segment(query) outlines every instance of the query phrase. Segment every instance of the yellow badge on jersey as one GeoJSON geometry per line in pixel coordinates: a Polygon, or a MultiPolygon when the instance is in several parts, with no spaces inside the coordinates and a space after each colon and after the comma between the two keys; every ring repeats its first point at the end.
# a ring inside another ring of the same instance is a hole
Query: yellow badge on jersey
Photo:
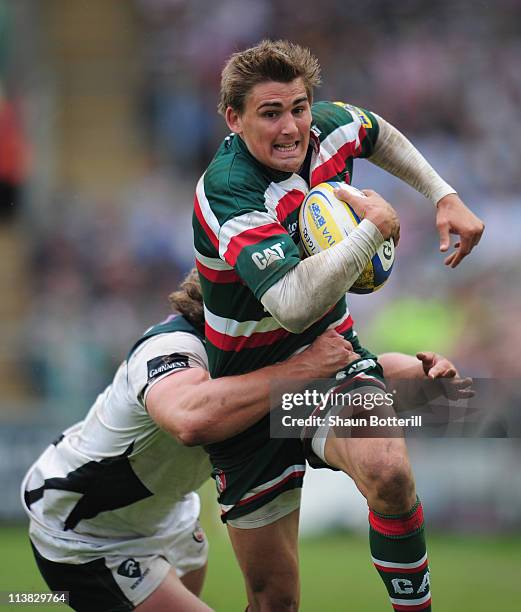
{"type": "Polygon", "coordinates": [[[372,128],[372,122],[368,115],[363,110],[356,106],[339,101],[338,101],[333,103],[343,108],[348,111],[353,113],[360,119],[362,126],[368,129],[372,128]]]}

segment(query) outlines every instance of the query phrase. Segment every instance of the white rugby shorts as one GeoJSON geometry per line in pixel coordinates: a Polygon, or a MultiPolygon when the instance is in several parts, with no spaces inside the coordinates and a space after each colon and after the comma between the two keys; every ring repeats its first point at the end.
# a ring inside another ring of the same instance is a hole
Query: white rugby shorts
{"type": "MultiPolygon", "coordinates": [[[[92,539],[88,542],[59,537],[46,531],[34,521],[31,521],[29,533],[33,545],[44,559],[52,562],[77,566],[99,560],[103,560],[103,573],[108,569],[123,595],[135,606],[141,603],[158,588],[170,570],[174,568],[179,577],[204,566],[208,557],[208,543],[205,535],[198,522],[200,506],[198,495],[191,492],[184,500],[176,504],[174,529],[169,528],[167,533],[155,534],[149,537],[131,538],[124,540],[111,540],[107,538],[92,539]]],[[[69,590],[66,584],[59,590],[69,590]]],[[[78,580],[73,587],[78,590],[78,580]]],[[[81,588],[81,577],[79,583],[81,588]]]]}

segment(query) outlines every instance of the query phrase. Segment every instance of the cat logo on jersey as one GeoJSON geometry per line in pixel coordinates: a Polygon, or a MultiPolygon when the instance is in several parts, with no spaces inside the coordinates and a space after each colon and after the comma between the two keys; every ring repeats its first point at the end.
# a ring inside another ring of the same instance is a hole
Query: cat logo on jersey
{"type": "Polygon", "coordinates": [[[264,270],[274,262],[285,258],[284,252],[282,248],[282,243],[278,242],[270,247],[266,248],[261,252],[254,252],[251,257],[253,261],[260,270],[264,270]]]}
{"type": "Polygon", "coordinates": [[[333,103],[341,107],[350,112],[355,114],[360,119],[362,126],[368,129],[372,128],[372,121],[368,116],[365,111],[353,105],[338,101],[333,103]]]}

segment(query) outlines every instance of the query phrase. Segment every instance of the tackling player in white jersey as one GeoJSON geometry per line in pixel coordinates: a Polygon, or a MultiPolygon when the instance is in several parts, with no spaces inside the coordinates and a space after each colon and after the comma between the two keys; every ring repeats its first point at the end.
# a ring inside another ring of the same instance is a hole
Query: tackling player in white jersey
{"type": "Polygon", "coordinates": [[[22,484],[22,500],[30,519],[30,537],[38,567],[52,591],[70,591],[70,605],[77,610],[100,612],[106,610],[210,610],[197,596],[201,590],[206,568],[208,545],[198,521],[200,506],[196,491],[210,475],[211,468],[207,454],[197,444],[217,441],[232,436],[253,423],[269,411],[270,382],[277,378],[307,379],[332,375],[356,357],[350,344],[334,331],[327,332],[308,349],[285,362],[241,376],[209,381],[202,325],[202,299],[195,269],[170,300],[182,316],[171,315],[166,321],[149,329],[130,351],[127,359],[120,365],[111,384],[99,396],[83,421],[72,426],[48,447],[29,470],[22,484]]]}

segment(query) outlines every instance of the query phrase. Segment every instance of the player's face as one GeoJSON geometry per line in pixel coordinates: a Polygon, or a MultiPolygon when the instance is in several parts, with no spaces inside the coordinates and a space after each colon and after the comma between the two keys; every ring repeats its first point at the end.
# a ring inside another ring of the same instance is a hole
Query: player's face
{"type": "Polygon", "coordinates": [[[269,81],[260,83],[253,87],[246,98],[244,111],[240,114],[228,107],[226,114],[227,124],[231,130],[242,137],[251,154],[262,164],[273,169],[286,172],[298,172],[305,159],[309,142],[312,117],[310,106],[305,87],[300,77],[288,83],[269,81]]]}

